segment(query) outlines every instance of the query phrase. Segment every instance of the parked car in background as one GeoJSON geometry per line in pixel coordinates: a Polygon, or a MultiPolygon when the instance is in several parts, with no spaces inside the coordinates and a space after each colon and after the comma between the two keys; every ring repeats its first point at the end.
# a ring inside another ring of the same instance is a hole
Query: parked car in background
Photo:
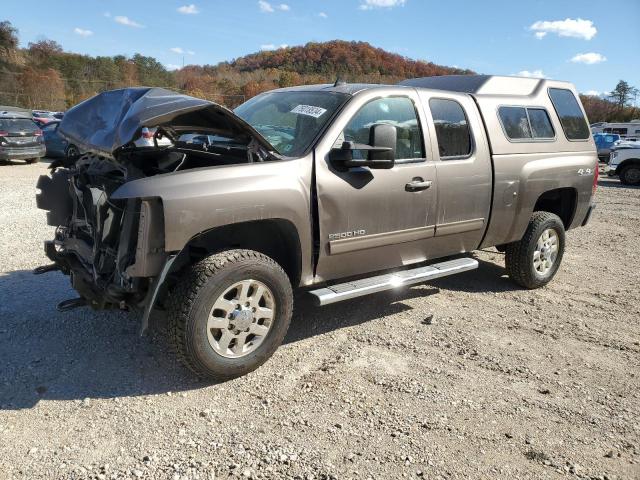
{"type": "Polygon", "coordinates": [[[76,158],[80,153],[78,147],[73,144],[71,144],[58,133],[58,128],[61,122],[58,120],[47,123],[42,128],[46,149],[46,156],[51,157],[62,157],[70,159],[76,158]]]}
{"type": "Polygon", "coordinates": [[[165,136],[156,136],[157,129],[145,127],[141,129],[141,136],[133,142],[136,147],[155,147],[157,141],[157,146],[168,146],[172,145],[171,140],[165,136]],[[154,136],[156,137],[154,140],[154,136]]]}
{"type": "Polygon", "coordinates": [[[0,160],[24,160],[28,163],[33,163],[45,155],[45,147],[42,132],[32,119],[19,113],[7,111],[0,113],[0,160]]]}
{"type": "Polygon", "coordinates": [[[41,127],[46,124],[53,121],[59,119],[55,117],[53,112],[45,111],[34,110],[32,114],[34,122],[41,127]]]}
{"type": "Polygon", "coordinates": [[[612,146],[618,141],[620,140],[620,135],[616,134],[607,134],[599,133],[593,135],[594,140],[596,144],[597,151],[599,160],[602,162],[608,162],[612,146]]]}
{"type": "Polygon", "coordinates": [[[622,184],[629,185],[640,185],[640,145],[636,142],[630,142],[627,144],[618,146],[613,148],[610,155],[610,159],[605,171],[609,176],[618,176],[622,184]]]}

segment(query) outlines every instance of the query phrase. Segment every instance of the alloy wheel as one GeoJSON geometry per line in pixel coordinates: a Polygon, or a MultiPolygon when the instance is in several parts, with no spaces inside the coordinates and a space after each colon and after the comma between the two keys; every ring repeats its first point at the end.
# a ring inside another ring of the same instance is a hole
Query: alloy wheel
{"type": "Polygon", "coordinates": [[[257,349],[269,333],[274,320],[276,307],[273,293],[264,283],[250,278],[236,283],[225,290],[216,300],[209,314],[207,326],[207,332],[209,343],[215,352],[226,358],[238,358],[248,355],[257,349]]]}

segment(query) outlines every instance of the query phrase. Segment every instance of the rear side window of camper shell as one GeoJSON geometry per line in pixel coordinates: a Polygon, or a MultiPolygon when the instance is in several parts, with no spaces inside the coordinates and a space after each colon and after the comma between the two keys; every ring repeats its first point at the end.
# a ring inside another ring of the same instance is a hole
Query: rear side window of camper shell
{"type": "Polygon", "coordinates": [[[558,116],[566,137],[569,140],[587,140],[590,136],[590,130],[583,113],[574,95],[570,90],[557,88],[549,88],[548,93],[558,116]]]}

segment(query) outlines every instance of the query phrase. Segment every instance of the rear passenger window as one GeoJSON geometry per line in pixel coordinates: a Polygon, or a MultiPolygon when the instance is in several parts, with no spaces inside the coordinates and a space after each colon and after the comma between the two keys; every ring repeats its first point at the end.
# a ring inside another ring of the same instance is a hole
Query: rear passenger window
{"type": "Polygon", "coordinates": [[[548,115],[545,109],[539,108],[513,107],[500,107],[499,114],[505,132],[509,139],[516,140],[541,139],[553,139],[555,135],[548,115]]]}
{"type": "Polygon", "coordinates": [[[456,101],[445,99],[430,99],[429,104],[435,125],[440,157],[445,159],[448,158],[465,157],[471,154],[472,148],[471,134],[468,122],[464,111],[461,105],[456,101]]]}
{"type": "Polygon", "coordinates": [[[566,89],[550,88],[549,95],[559,118],[566,137],[570,140],[587,140],[590,136],[590,131],[581,109],[574,95],[571,91],[566,89]]]}

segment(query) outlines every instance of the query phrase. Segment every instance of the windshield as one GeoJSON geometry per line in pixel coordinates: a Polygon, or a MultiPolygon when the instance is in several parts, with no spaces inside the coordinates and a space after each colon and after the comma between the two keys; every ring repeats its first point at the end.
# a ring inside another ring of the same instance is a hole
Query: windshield
{"type": "Polygon", "coordinates": [[[279,154],[287,156],[300,156],[310,147],[311,143],[333,115],[348,99],[350,95],[333,92],[310,92],[306,91],[290,92],[276,92],[266,93],[253,98],[235,109],[234,113],[247,122],[265,138],[275,149],[279,154]]]}
{"type": "Polygon", "coordinates": [[[6,119],[0,119],[0,130],[5,131],[13,132],[30,131],[30,132],[35,131],[38,129],[34,122],[28,119],[23,119],[19,118],[15,119],[6,119]]]}

